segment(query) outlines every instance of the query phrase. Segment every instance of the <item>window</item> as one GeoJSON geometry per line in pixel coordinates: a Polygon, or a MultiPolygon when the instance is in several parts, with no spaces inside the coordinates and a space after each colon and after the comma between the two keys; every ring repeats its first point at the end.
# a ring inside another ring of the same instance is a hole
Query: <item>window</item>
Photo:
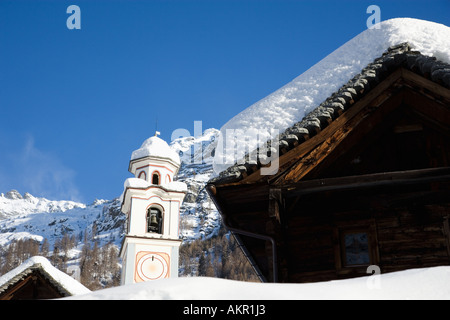
{"type": "Polygon", "coordinates": [[[368,266],[371,265],[379,265],[379,255],[377,241],[377,234],[375,224],[372,220],[361,220],[351,226],[347,223],[343,223],[334,229],[335,249],[335,263],[337,272],[347,275],[365,273],[368,266]]]}
{"type": "Polygon", "coordinates": [[[370,258],[369,247],[368,236],[367,232],[358,232],[356,233],[344,233],[343,236],[343,261],[345,266],[364,265],[370,264],[370,258]]]}
{"type": "Polygon", "coordinates": [[[156,208],[152,207],[148,209],[147,214],[147,232],[150,232],[162,234],[162,214],[160,210],[156,208]]]}
{"type": "Polygon", "coordinates": [[[154,172],[152,175],[152,184],[159,185],[159,183],[160,177],[158,172],[154,172]]]}
{"type": "Polygon", "coordinates": [[[146,180],[146,172],[145,171],[141,171],[138,176],[138,178],[146,180]]]}

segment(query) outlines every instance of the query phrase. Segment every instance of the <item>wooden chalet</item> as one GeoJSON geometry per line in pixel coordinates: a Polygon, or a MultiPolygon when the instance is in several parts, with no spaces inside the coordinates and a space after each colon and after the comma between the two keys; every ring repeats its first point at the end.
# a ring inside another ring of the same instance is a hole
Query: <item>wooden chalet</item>
{"type": "Polygon", "coordinates": [[[314,282],[367,275],[368,265],[377,265],[382,273],[415,268],[450,264],[450,65],[411,50],[408,43],[390,48],[302,120],[279,135],[279,171],[273,175],[260,175],[261,163],[235,164],[209,182],[207,189],[220,212],[227,227],[236,235],[249,259],[263,280],[279,282],[314,282]]]}
{"type": "Polygon", "coordinates": [[[81,294],[89,293],[90,291],[75,279],[53,267],[47,259],[43,257],[36,256],[29,259],[19,266],[4,275],[0,277],[0,300],[23,300],[52,299],[66,297],[81,294]]]}

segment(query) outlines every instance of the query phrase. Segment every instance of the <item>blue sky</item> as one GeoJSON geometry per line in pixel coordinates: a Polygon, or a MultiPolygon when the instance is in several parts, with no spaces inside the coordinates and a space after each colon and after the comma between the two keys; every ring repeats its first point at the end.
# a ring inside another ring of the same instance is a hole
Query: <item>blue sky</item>
{"type": "Polygon", "coordinates": [[[352,38],[366,29],[367,7],[373,3],[381,8],[381,21],[397,17],[412,17],[450,25],[450,0],[370,1],[359,0],[329,1],[245,0],[121,1],[91,0],[17,1],[0,0],[0,193],[13,189],[52,199],[70,199],[90,203],[96,198],[111,199],[121,194],[124,180],[131,175],[127,171],[130,154],[158,129],[166,141],[170,141],[171,133],[180,127],[194,133],[194,121],[202,121],[203,129],[220,127],[236,114],[284,85],[352,38]],[[77,4],[81,10],[81,29],[69,30],[66,25],[68,5],[77,4]]]}

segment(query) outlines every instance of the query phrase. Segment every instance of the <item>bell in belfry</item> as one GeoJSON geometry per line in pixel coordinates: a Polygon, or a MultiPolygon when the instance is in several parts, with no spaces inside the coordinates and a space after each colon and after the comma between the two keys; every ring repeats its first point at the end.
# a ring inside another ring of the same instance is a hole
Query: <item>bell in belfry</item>
{"type": "Polygon", "coordinates": [[[161,213],[158,209],[154,208],[152,208],[148,210],[148,217],[147,215],[148,223],[148,228],[147,232],[150,232],[161,233],[161,213]]]}
{"type": "Polygon", "coordinates": [[[158,223],[156,215],[156,213],[152,213],[151,215],[151,219],[150,224],[151,229],[155,229],[153,230],[151,231],[157,231],[158,229],[158,223]]]}

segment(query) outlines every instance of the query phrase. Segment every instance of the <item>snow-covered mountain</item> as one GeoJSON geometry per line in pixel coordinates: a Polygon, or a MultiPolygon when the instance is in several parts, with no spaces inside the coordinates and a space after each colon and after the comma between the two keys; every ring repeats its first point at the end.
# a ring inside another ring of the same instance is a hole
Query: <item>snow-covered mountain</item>
{"type": "Polygon", "coordinates": [[[44,212],[50,213],[51,212],[64,212],[76,208],[85,208],[86,204],[79,203],[72,201],[53,201],[42,198],[35,197],[29,193],[25,193],[23,196],[16,190],[11,190],[5,194],[0,192],[0,219],[11,217],[21,214],[44,212]]]}
{"type": "Polygon", "coordinates": [[[187,184],[188,188],[188,192],[181,208],[181,231],[183,239],[188,241],[208,237],[217,233],[220,226],[220,217],[218,212],[208,195],[204,187],[213,173],[213,161],[219,130],[215,129],[206,129],[201,137],[187,137],[176,139],[169,145],[177,152],[178,152],[182,163],[178,175],[178,180],[187,184]]]}
{"type": "MultiPolygon", "coordinates": [[[[85,232],[98,241],[100,246],[110,242],[120,246],[124,233],[124,228],[126,217],[120,210],[121,203],[118,198],[111,200],[97,200],[91,204],[87,204],[63,200],[56,201],[35,197],[29,193],[21,194],[15,190],[0,194],[0,246],[5,246],[14,240],[31,238],[41,242],[46,238],[49,242],[51,251],[55,241],[62,238],[66,234],[76,236],[79,242],[78,249],[79,253],[85,232]]],[[[170,145],[180,156],[182,163],[178,175],[178,180],[185,182],[188,186],[188,192],[181,210],[182,232],[182,238],[188,241],[210,236],[216,233],[220,226],[219,214],[209,199],[204,187],[212,172],[212,157],[218,130],[214,129],[207,129],[200,137],[185,137],[174,140],[170,145]]],[[[75,249],[74,258],[78,255],[75,249]]]]}
{"type": "Polygon", "coordinates": [[[10,243],[11,241],[31,238],[41,242],[46,238],[51,246],[55,240],[62,238],[64,234],[75,235],[81,240],[84,232],[91,234],[97,230],[97,238],[104,242],[109,242],[120,243],[121,234],[125,217],[119,213],[120,209],[120,203],[116,200],[107,201],[105,200],[97,200],[93,203],[88,205],[71,201],[60,200],[56,201],[35,197],[28,193],[22,195],[14,189],[5,194],[0,194],[0,246],[4,246],[10,243]]]}

